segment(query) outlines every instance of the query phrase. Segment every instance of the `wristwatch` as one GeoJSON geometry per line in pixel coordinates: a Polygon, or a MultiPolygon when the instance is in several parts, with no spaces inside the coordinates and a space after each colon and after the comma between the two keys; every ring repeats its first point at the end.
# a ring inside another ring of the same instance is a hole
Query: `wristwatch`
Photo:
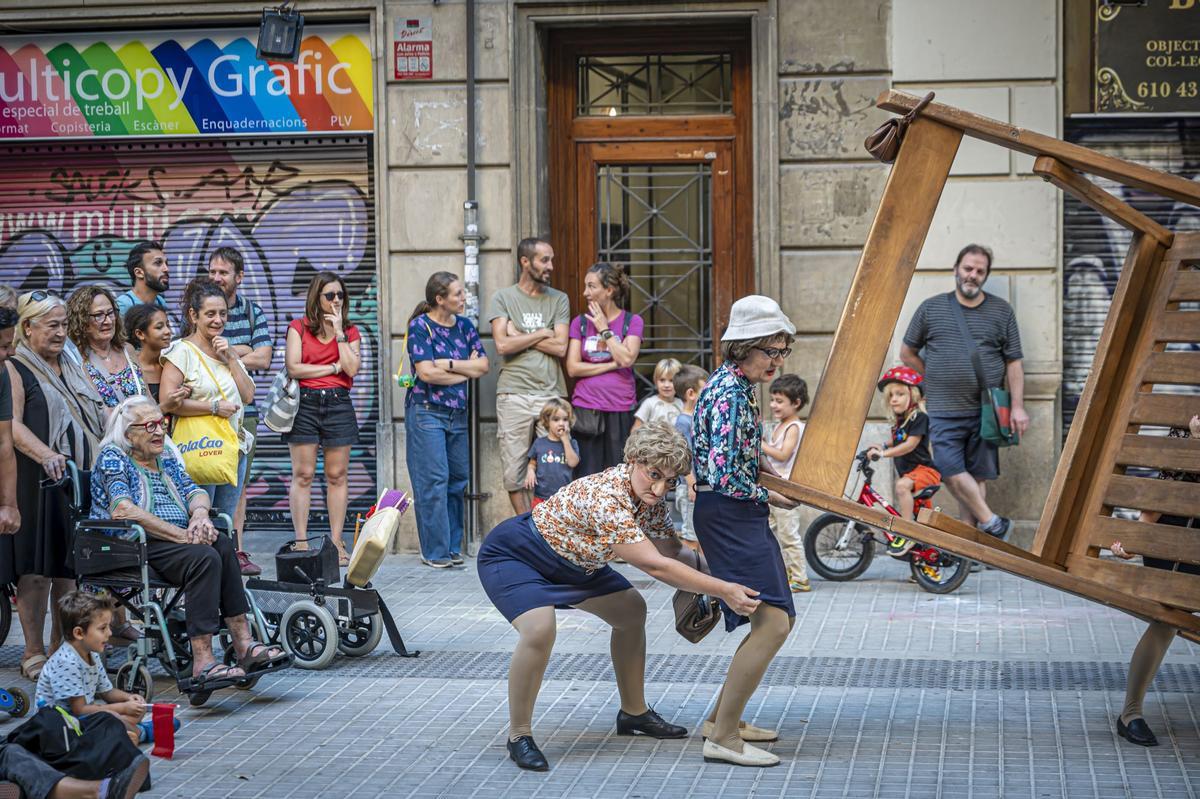
{"type": "Polygon", "coordinates": [[[607,341],[615,336],[614,332],[610,329],[606,329],[599,334],[599,336],[602,340],[607,341]]]}
{"type": "Polygon", "coordinates": [[[340,343],[346,343],[348,340],[347,334],[343,333],[336,336],[336,341],[340,343]]]}
{"type": "Polygon", "coordinates": [[[448,359],[448,365],[447,370],[450,372],[454,372],[454,362],[452,359],[448,359]]]}

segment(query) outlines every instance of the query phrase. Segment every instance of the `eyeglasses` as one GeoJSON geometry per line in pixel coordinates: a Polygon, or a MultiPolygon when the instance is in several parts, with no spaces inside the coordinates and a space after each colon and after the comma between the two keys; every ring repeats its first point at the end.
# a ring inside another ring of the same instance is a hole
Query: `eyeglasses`
{"type": "Polygon", "coordinates": [[[108,319],[115,318],[116,314],[115,310],[109,308],[109,310],[93,313],[88,313],[91,320],[98,324],[103,322],[108,319]]]}
{"type": "Polygon", "coordinates": [[[643,470],[650,481],[652,485],[660,483],[663,483],[668,490],[676,488],[679,481],[677,477],[668,478],[657,471],[643,466],[643,470]]]}
{"type": "Polygon", "coordinates": [[[131,423],[129,427],[134,427],[143,428],[147,433],[152,434],[165,430],[166,422],[165,417],[161,417],[156,420],[150,420],[143,423],[131,423]]]}
{"type": "Polygon", "coordinates": [[[754,349],[758,350],[766,355],[769,359],[787,358],[792,354],[793,350],[789,347],[782,348],[772,347],[754,347],[754,349]]]}
{"type": "Polygon", "coordinates": [[[321,295],[328,301],[334,301],[335,299],[340,300],[345,298],[345,293],[341,291],[328,291],[330,292],[325,292],[321,295]]]}

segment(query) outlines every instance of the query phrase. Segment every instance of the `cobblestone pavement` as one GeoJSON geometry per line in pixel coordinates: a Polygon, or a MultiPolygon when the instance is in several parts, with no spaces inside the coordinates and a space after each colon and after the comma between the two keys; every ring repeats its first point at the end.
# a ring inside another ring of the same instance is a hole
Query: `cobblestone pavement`
{"type": "MultiPolygon", "coordinates": [[[[410,556],[392,556],[377,579],[408,645],[423,652],[417,659],[399,659],[384,642],[366,658],[339,657],[324,671],[293,670],[264,678],[253,692],[222,690],[200,709],[189,708],[161,671],[155,681],[158,701],[181,701],[177,757],[154,763],[155,795],[178,797],[487,797],[898,797],[1193,797],[1200,791],[1200,648],[1177,639],[1146,701],[1146,716],[1163,745],[1152,750],[1133,746],[1117,738],[1113,720],[1123,700],[1125,666],[1144,625],[1128,616],[996,571],[976,572],[956,594],[936,598],[906,581],[907,568],[882,556],[859,581],[837,584],[814,580],[815,591],[798,597],[797,627],[747,709],[748,721],[780,729],[780,767],[758,771],[702,762],[700,736],[671,741],[617,737],[613,722],[618,707],[604,624],[582,612],[560,611],[558,641],[534,719],[535,736],[553,765],[548,775],[520,772],[506,759],[506,671],[515,633],[485,599],[469,559],[466,568],[434,572],[410,556]]],[[[622,565],[649,604],[647,695],[665,718],[694,730],[709,709],[739,635],[715,632],[697,646],[675,635],[669,608],[670,590],[622,565]]],[[[19,629],[0,650],[3,684],[33,687],[18,676],[19,629]]],[[[273,572],[267,552],[279,541],[262,535],[255,558],[273,572]]]]}

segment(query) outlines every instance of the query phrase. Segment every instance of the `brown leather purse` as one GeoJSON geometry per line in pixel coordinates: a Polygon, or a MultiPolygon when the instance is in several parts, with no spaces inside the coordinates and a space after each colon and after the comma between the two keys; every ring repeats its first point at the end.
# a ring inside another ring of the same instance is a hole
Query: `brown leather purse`
{"type": "Polygon", "coordinates": [[[679,634],[691,643],[698,643],[716,626],[721,617],[721,613],[718,601],[710,597],[681,589],[676,591],[672,600],[676,621],[676,629],[679,634]]]}
{"type": "Polygon", "coordinates": [[[864,145],[869,153],[878,160],[884,163],[893,163],[898,155],[907,128],[925,107],[933,100],[935,92],[928,92],[913,109],[902,117],[895,117],[888,120],[865,139],[864,145]]]}

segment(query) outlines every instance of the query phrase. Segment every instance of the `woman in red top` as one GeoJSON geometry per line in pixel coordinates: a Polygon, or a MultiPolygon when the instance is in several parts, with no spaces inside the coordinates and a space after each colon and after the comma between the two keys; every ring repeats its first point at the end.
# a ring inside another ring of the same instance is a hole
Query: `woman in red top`
{"type": "Polygon", "coordinates": [[[361,364],[359,332],[355,325],[345,325],[345,311],[349,303],[345,284],[337,274],[323,271],[313,278],[308,289],[305,318],[291,321],[287,332],[286,365],[289,376],[300,381],[300,403],[291,431],[281,436],[289,446],[293,473],[289,494],[289,504],[299,548],[305,547],[318,444],[323,449],[327,507],[332,542],[338,547],[341,565],[348,565],[348,555],[341,539],[348,499],[347,476],[350,447],[358,441],[359,428],[350,397],[350,389],[361,364]]]}

